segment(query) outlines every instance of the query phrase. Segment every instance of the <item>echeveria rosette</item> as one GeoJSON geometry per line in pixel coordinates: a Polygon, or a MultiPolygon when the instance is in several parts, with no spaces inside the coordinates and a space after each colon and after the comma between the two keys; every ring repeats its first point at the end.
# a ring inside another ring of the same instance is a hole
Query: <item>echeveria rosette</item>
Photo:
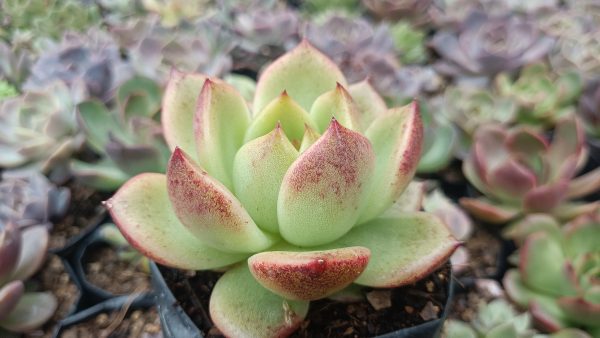
{"type": "Polygon", "coordinates": [[[432,47],[443,59],[435,65],[437,71],[454,78],[473,78],[493,76],[503,71],[513,71],[524,65],[541,59],[550,51],[554,44],[554,40],[546,36],[530,22],[521,17],[512,15],[496,16],[491,16],[479,11],[474,11],[455,29],[440,30],[436,33],[431,42],[432,47]]]}
{"type": "Polygon", "coordinates": [[[71,161],[71,171],[82,183],[100,190],[109,191],[114,191],[130,178],[142,172],[164,172],[170,152],[164,141],[160,124],[157,120],[161,99],[161,88],[149,78],[135,77],[125,83],[117,89],[115,108],[111,109],[95,99],[78,104],[79,121],[86,134],[86,141],[90,148],[101,157],[98,161],[91,163],[75,160],[71,161]]]}
{"type": "Polygon", "coordinates": [[[525,127],[518,127],[511,129],[497,125],[487,125],[480,128],[475,135],[470,153],[463,163],[463,171],[466,177],[484,196],[480,198],[461,198],[461,205],[475,216],[489,222],[502,224],[526,214],[537,213],[547,213],[563,220],[568,220],[597,207],[597,202],[586,204],[568,201],[581,197],[600,189],[600,168],[575,178],[577,171],[586,158],[583,128],[579,120],[572,116],[561,119],[557,124],[552,143],[548,142],[545,137],[525,127]]]}
{"type": "Polygon", "coordinates": [[[199,74],[174,73],[164,96],[162,121],[167,142],[173,151],[166,174],[145,173],[132,178],[106,204],[114,220],[130,243],[147,256],[162,264],[185,269],[227,269],[212,291],[210,306],[211,319],[225,336],[287,336],[300,325],[308,310],[308,301],[325,297],[353,283],[374,287],[394,287],[414,282],[434,270],[450,256],[458,244],[441,221],[433,215],[416,212],[381,216],[399,197],[414,175],[421,150],[422,126],[416,102],[406,107],[386,110],[383,101],[366,82],[348,87],[340,70],[326,57],[305,41],[267,67],[257,83],[252,118],[245,99],[233,88],[220,80],[199,74]]]}
{"type": "Polygon", "coordinates": [[[594,337],[600,336],[600,324],[597,319],[600,318],[600,283],[599,279],[600,263],[600,221],[596,209],[595,214],[584,215],[561,228],[558,223],[548,224],[527,236],[519,255],[518,269],[509,270],[504,278],[504,285],[510,298],[520,306],[528,308],[538,327],[547,332],[553,332],[568,327],[582,327],[594,337]]]}
{"type": "Polygon", "coordinates": [[[523,68],[518,78],[512,82],[509,75],[505,73],[498,75],[495,82],[496,88],[500,94],[514,100],[519,106],[517,120],[523,123],[546,126],[552,126],[562,117],[574,113],[575,109],[574,105],[582,90],[583,84],[581,76],[573,70],[554,75],[544,63],[537,63],[523,68]]]}
{"type": "Polygon", "coordinates": [[[57,306],[57,301],[51,293],[26,291],[24,282],[38,270],[44,261],[49,240],[48,230],[42,226],[35,226],[22,229],[11,223],[6,224],[0,224],[0,329],[16,332],[24,332],[32,330],[44,324],[53,314],[57,306]]]}

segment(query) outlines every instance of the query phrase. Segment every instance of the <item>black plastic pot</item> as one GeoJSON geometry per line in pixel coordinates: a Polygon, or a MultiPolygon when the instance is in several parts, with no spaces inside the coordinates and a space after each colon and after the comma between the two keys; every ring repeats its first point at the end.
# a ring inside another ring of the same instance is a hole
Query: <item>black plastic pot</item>
{"type": "Polygon", "coordinates": [[[118,311],[125,307],[131,310],[142,308],[147,308],[155,305],[154,296],[152,293],[145,293],[118,295],[113,294],[96,286],[88,281],[83,267],[86,253],[98,246],[106,244],[105,240],[100,237],[98,231],[100,225],[110,221],[109,217],[104,213],[95,218],[92,224],[85,230],[77,236],[70,240],[66,246],[60,249],[51,252],[59,256],[68,274],[72,281],[77,287],[79,291],[79,296],[68,315],[59,322],[56,329],[53,333],[53,337],[59,337],[64,329],[68,327],[82,322],[96,315],[107,312],[118,311]]]}
{"type": "MultiPolygon", "coordinates": [[[[163,333],[165,338],[177,338],[181,337],[192,338],[202,338],[203,334],[181,307],[166,283],[158,266],[153,261],[151,264],[152,282],[163,333]]],[[[438,335],[448,314],[451,302],[453,298],[455,287],[454,278],[450,275],[447,292],[448,297],[441,317],[413,327],[403,329],[378,336],[378,338],[412,338],[435,337],[438,335]]]]}

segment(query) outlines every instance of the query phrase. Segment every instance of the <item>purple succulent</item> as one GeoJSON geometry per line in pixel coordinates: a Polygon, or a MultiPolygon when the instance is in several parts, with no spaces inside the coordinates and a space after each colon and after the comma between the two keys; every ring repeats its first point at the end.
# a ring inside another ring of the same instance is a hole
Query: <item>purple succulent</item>
{"type": "Polygon", "coordinates": [[[500,72],[515,70],[524,65],[538,60],[545,56],[553,46],[555,40],[544,35],[530,22],[523,17],[515,16],[489,16],[483,12],[475,11],[469,15],[461,25],[454,30],[444,30],[437,32],[430,44],[439,53],[442,59],[436,66],[437,70],[446,75],[453,77],[469,77],[492,76],[500,72]]]}

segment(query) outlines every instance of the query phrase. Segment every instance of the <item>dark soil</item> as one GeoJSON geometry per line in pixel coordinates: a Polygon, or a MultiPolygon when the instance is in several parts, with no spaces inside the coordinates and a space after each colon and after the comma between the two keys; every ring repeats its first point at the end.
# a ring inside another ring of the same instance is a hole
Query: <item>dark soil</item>
{"type": "Polygon", "coordinates": [[[157,338],[162,336],[159,319],[156,309],[140,310],[129,311],[125,308],[120,311],[107,314],[105,313],[100,314],[84,322],[66,328],[61,334],[61,338],[97,337],[104,338],[136,338],[140,337],[149,338],[157,338]]]}
{"type": "MultiPolygon", "coordinates": [[[[365,295],[374,292],[385,298],[389,297],[392,307],[376,310],[367,300],[351,303],[343,303],[327,299],[312,302],[307,317],[299,330],[291,337],[363,337],[374,336],[417,325],[436,318],[442,315],[447,297],[447,291],[450,275],[450,265],[446,264],[441,268],[415,284],[393,289],[379,289],[365,288],[365,295]]],[[[208,313],[208,307],[211,291],[221,274],[209,271],[183,272],[177,270],[161,268],[163,275],[178,301],[189,316],[203,332],[206,337],[222,337],[216,328],[212,326],[208,313]]]]}
{"type": "Polygon", "coordinates": [[[487,231],[475,226],[472,234],[470,238],[466,240],[464,245],[469,254],[469,259],[468,264],[458,275],[458,277],[465,277],[488,278],[495,275],[497,272],[497,266],[502,247],[500,239],[491,234],[487,231]]]}
{"type": "Polygon", "coordinates": [[[74,237],[84,230],[93,225],[94,221],[98,221],[105,209],[102,205],[102,201],[107,199],[113,194],[99,192],[71,181],[65,185],[71,190],[71,203],[66,214],[62,219],[55,222],[51,233],[50,244],[50,249],[58,249],[63,247],[67,244],[68,240],[74,237]]]}
{"type": "Polygon", "coordinates": [[[87,280],[96,286],[114,294],[122,294],[147,291],[151,289],[149,277],[149,272],[144,270],[142,265],[121,259],[115,250],[107,246],[97,246],[92,248],[86,256],[86,262],[84,268],[87,280]]]}

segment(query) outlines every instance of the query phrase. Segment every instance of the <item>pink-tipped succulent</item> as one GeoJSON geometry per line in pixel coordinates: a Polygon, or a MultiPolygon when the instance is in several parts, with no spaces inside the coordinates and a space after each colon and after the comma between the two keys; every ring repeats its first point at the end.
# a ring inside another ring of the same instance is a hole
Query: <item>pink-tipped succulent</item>
{"type": "Polygon", "coordinates": [[[0,328],[15,332],[23,332],[31,330],[41,325],[49,319],[55,311],[57,304],[56,300],[52,294],[41,292],[29,292],[25,290],[24,281],[36,272],[44,261],[49,239],[48,230],[43,226],[34,226],[23,229],[12,223],[0,223],[0,328]]]}
{"type": "Polygon", "coordinates": [[[309,301],[326,297],[352,283],[373,287],[394,287],[411,283],[425,276],[447,260],[458,244],[440,219],[427,213],[411,212],[389,216],[381,216],[400,196],[414,175],[421,151],[422,127],[417,103],[387,110],[383,101],[366,82],[348,86],[344,77],[332,61],[305,42],[269,65],[259,79],[250,114],[247,102],[235,89],[221,80],[198,74],[173,73],[164,95],[162,122],[167,142],[173,151],[165,174],[141,174],[128,181],[106,204],[114,220],[131,244],[153,260],[172,267],[201,270],[214,269],[227,270],[211,292],[210,311],[213,321],[224,335],[263,337],[288,335],[298,327],[307,313],[309,301]]]}
{"type": "Polygon", "coordinates": [[[460,203],[477,218],[493,223],[505,223],[526,214],[537,213],[550,214],[562,220],[568,220],[594,209],[598,206],[597,202],[585,204],[571,201],[600,189],[600,168],[575,178],[577,171],[586,158],[586,151],[584,141],[584,131],[579,120],[573,117],[567,117],[558,121],[551,144],[545,137],[527,128],[516,128],[509,130],[498,125],[489,125],[481,127],[475,135],[471,151],[463,165],[463,171],[466,177],[484,196],[480,198],[463,198],[460,203]]]}
{"type": "Polygon", "coordinates": [[[565,226],[561,229],[558,223],[539,223],[538,231],[533,231],[526,239],[520,252],[518,269],[509,270],[504,279],[504,285],[510,298],[521,306],[528,308],[537,326],[545,331],[554,332],[566,327],[581,327],[590,333],[592,337],[600,337],[600,255],[600,215],[596,209],[595,213],[581,216],[565,226]]]}

